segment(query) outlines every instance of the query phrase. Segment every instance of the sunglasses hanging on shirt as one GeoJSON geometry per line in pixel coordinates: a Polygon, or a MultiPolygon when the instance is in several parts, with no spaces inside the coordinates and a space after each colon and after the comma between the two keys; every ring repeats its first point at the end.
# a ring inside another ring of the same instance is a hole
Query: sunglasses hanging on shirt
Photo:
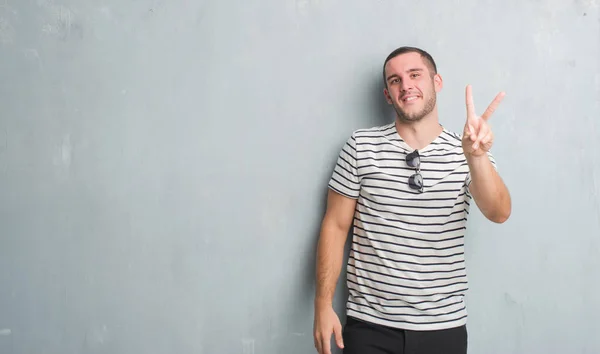
{"type": "Polygon", "coordinates": [[[417,172],[410,176],[408,180],[408,184],[411,189],[417,190],[422,193],[423,191],[423,178],[420,172],[420,156],[418,150],[414,150],[414,151],[406,155],[406,161],[407,165],[415,169],[417,172]]]}

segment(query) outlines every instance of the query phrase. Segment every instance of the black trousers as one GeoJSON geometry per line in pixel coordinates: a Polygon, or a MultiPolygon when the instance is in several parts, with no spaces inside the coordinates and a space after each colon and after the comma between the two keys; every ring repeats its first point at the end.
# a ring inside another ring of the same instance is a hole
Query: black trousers
{"type": "Polygon", "coordinates": [[[467,354],[467,331],[466,326],[462,326],[445,330],[427,331],[418,331],[402,330],[365,322],[348,316],[343,331],[344,347],[343,354],[467,354]]]}

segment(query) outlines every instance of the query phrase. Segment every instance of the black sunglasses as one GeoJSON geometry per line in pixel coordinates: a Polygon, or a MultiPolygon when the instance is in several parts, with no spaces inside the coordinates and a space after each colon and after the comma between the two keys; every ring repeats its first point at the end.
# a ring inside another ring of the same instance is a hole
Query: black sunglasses
{"type": "Polygon", "coordinates": [[[408,184],[410,188],[423,192],[423,178],[420,172],[420,156],[417,150],[414,151],[406,155],[406,161],[407,165],[416,169],[416,173],[410,176],[408,180],[408,184]]]}

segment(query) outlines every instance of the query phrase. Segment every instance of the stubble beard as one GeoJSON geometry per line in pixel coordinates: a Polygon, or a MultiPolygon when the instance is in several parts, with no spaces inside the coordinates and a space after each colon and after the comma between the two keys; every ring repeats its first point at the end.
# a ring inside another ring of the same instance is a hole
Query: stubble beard
{"type": "Polygon", "coordinates": [[[396,112],[399,120],[404,123],[412,123],[417,122],[421,120],[434,110],[436,102],[436,95],[434,91],[429,95],[429,99],[426,101],[422,110],[416,113],[410,114],[404,111],[400,106],[395,103],[393,105],[396,112]]]}

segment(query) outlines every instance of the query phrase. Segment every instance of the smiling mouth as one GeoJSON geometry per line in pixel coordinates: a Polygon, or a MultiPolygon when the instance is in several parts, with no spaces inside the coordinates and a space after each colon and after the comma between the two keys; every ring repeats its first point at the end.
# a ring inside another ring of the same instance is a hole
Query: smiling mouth
{"type": "Polygon", "coordinates": [[[408,97],[403,97],[402,100],[404,102],[411,102],[419,98],[419,96],[406,96],[408,97]]]}

